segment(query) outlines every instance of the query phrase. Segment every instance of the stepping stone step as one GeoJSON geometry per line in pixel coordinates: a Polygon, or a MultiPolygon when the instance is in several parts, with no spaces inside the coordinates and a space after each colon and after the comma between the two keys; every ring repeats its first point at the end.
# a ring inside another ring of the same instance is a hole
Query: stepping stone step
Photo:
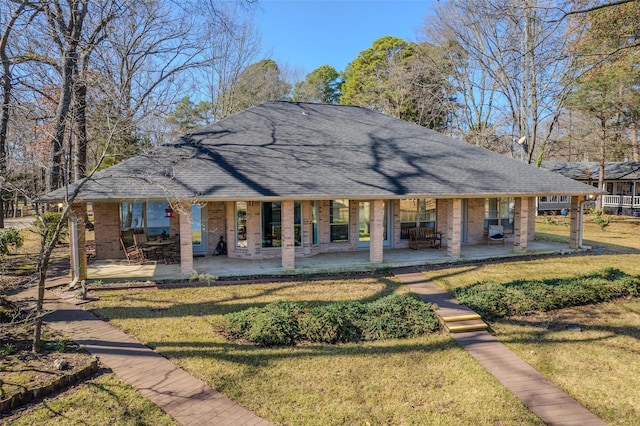
{"type": "Polygon", "coordinates": [[[448,323],[451,322],[455,322],[475,320],[480,320],[481,316],[475,312],[471,312],[466,314],[443,315],[441,317],[443,321],[448,323]]]}
{"type": "Polygon", "coordinates": [[[445,322],[445,326],[450,333],[460,333],[472,331],[484,330],[487,328],[487,324],[482,321],[483,320],[475,319],[473,320],[459,321],[449,322],[445,322]]]}

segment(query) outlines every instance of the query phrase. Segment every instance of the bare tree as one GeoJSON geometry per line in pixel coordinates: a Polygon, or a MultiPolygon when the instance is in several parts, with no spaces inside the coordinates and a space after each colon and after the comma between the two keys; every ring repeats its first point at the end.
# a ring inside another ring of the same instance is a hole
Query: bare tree
{"type": "Polygon", "coordinates": [[[544,153],[544,144],[549,137],[560,112],[568,86],[571,58],[566,52],[566,46],[576,35],[567,31],[567,25],[557,18],[561,13],[558,4],[539,0],[527,0],[523,2],[509,0],[493,1],[485,0],[455,1],[436,5],[436,16],[425,24],[425,32],[429,39],[442,45],[453,45],[458,47],[453,52],[459,59],[455,83],[459,89],[464,103],[462,113],[465,118],[463,131],[472,133],[471,141],[486,134],[488,130],[501,140],[507,135],[512,139],[526,141],[528,163],[532,161],[537,147],[539,159],[544,153]],[[546,130],[540,129],[544,122],[546,130]]]}
{"type": "Polygon", "coordinates": [[[199,88],[205,90],[204,95],[214,107],[212,112],[214,120],[226,117],[237,109],[234,105],[234,98],[230,96],[242,73],[250,64],[256,61],[260,52],[260,37],[251,16],[252,8],[247,8],[245,3],[224,3],[220,4],[210,0],[200,2],[199,10],[205,21],[207,30],[203,42],[207,45],[204,53],[207,65],[201,70],[206,86],[199,88]]]}
{"type": "Polygon", "coordinates": [[[19,2],[5,1],[1,5],[3,11],[0,20],[2,31],[0,35],[0,61],[2,68],[2,105],[0,115],[0,228],[4,228],[5,206],[4,208],[5,181],[7,178],[7,139],[12,101],[12,90],[13,86],[12,75],[12,66],[19,60],[10,53],[10,42],[16,30],[16,25],[25,25],[35,13],[27,0],[19,2]]]}

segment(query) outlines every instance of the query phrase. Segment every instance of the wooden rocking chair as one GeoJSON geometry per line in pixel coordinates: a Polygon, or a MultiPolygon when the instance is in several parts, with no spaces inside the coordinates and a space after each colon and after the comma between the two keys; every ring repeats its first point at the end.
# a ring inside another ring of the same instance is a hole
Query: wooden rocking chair
{"type": "Polygon", "coordinates": [[[120,238],[120,242],[123,249],[126,257],[129,264],[136,263],[142,264],[144,261],[144,256],[142,250],[138,247],[134,245],[127,247],[124,242],[122,238],[120,238]]]}

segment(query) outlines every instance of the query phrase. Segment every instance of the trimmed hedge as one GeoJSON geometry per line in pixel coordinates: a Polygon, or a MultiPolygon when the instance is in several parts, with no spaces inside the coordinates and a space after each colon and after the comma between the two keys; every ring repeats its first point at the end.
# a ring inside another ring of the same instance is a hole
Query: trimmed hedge
{"type": "Polygon", "coordinates": [[[638,296],[640,292],[640,278],[628,275],[618,269],[607,268],[588,274],[574,277],[543,280],[519,280],[504,284],[500,284],[493,282],[480,282],[467,287],[456,289],[454,293],[459,302],[468,306],[488,320],[516,315],[523,315],[563,308],[597,303],[621,297],[638,296]]]}
{"type": "Polygon", "coordinates": [[[226,321],[223,332],[233,339],[244,339],[262,346],[291,345],[304,341],[330,344],[361,341],[411,337],[436,331],[438,327],[438,322],[431,304],[425,303],[410,295],[389,295],[368,304],[351,301],[336,302],[325,306],[309,307],[302,303],[283,301],[271,303],[262,308],[253,308],[225,315],[226,321]]]}

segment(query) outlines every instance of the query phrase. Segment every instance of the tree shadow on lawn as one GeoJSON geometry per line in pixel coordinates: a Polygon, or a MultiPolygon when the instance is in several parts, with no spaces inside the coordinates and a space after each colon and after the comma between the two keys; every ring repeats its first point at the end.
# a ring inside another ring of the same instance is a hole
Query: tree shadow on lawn
{"type": "MultiPolygon", "coordinates": [[[[340,344],[315,344],[307,343],[290,346],[263,347],[250,344],[241,344],[233,342],[221,342],[207,341],[187,342],[183,341],[175,342],[148,342],[150,347],[160,347],[159,354],[173,361],[191,358],[201,358],[222,361],[244,366],[248,368],[265,368],[274,362],[315,357],[339,357],[380,356],[402,354],[414,356],[424,356],[429,353],[440,352],[452,350],[464,350],[451,338],[445,338],[439,333],[434,333],[434,342],[425,343],[421,338],[397,339],[340,344]]],[[[246,371],[246,375],[253,375],[255,371],[246,371]]]]}
{"type": "MultiPolygon", "coordinates": [[[[628,336],[636,339],[640,339],[640,327],[632,326],[608,326],[589,324],[581,324],[579,320],[567,318],[563,319],[542,320],[530,319],[502,319],[495,321],[495,324],[503,324],[507,326],[512,326],[530,328],[535,330],[526,332],[520,331],[511,334],[502,332],[498,333],[501,341],[506,344],[510,343],[517,344],[557,344],[572,343],[579,344],[591,342],[602,342],[620,336],[628,336]],[[571,331],[575,333],[574,338],[559,339],[557,333],[571,331]],[[604,333],[605,334],[595,337],[582,333],[584,331],[591,331],[604,333]]],[[[640,353],[640,350],[635,350],[632,348],[625,347],[625,349],[640,353]]]]}
{"type": "MultiPolygon", "coordinates": [[[[145,296],[144,292],[126,295],[126,299],[133,302],[139,302],[150,306],[115,306],[95,307],[91,309],[98,317],[110,319],[128,319],[175,318],[191,316],[216,315],[223,315],[255,307],[263,307],[270,302],[248,302],[253,299],[276,295],[284,290],[291,289],[304,285],[304,282],[286,282],[273,287],[274,283],[264,284],[264,289],[247,295],[237,297],[232,295],[226,296],[224,292],[225,286],[210,287],[217,292],[211,295],[212,300],[192,303],[178,300],[171,301],[151,296],[145,296]],[[219,299],[219,295],[225,296],[219,299]]],[[[381,283],[384,287],[370,296],[358,299],[348,299],[363,303],[367,303],[393,293],[404,284],[388,278],[380,277],[375,279],[376,284],[381,283]]],[[[293,300],[311,307],[331,304],[336,300],[301,300],[288,298],[284,296],[273,300],[293,300]]],[[[263,284],[244,284],[243,285],[260,286],[263,284]]],[[[170,290],[156,290],[160,291],[172,291],[170,290]]]]}

